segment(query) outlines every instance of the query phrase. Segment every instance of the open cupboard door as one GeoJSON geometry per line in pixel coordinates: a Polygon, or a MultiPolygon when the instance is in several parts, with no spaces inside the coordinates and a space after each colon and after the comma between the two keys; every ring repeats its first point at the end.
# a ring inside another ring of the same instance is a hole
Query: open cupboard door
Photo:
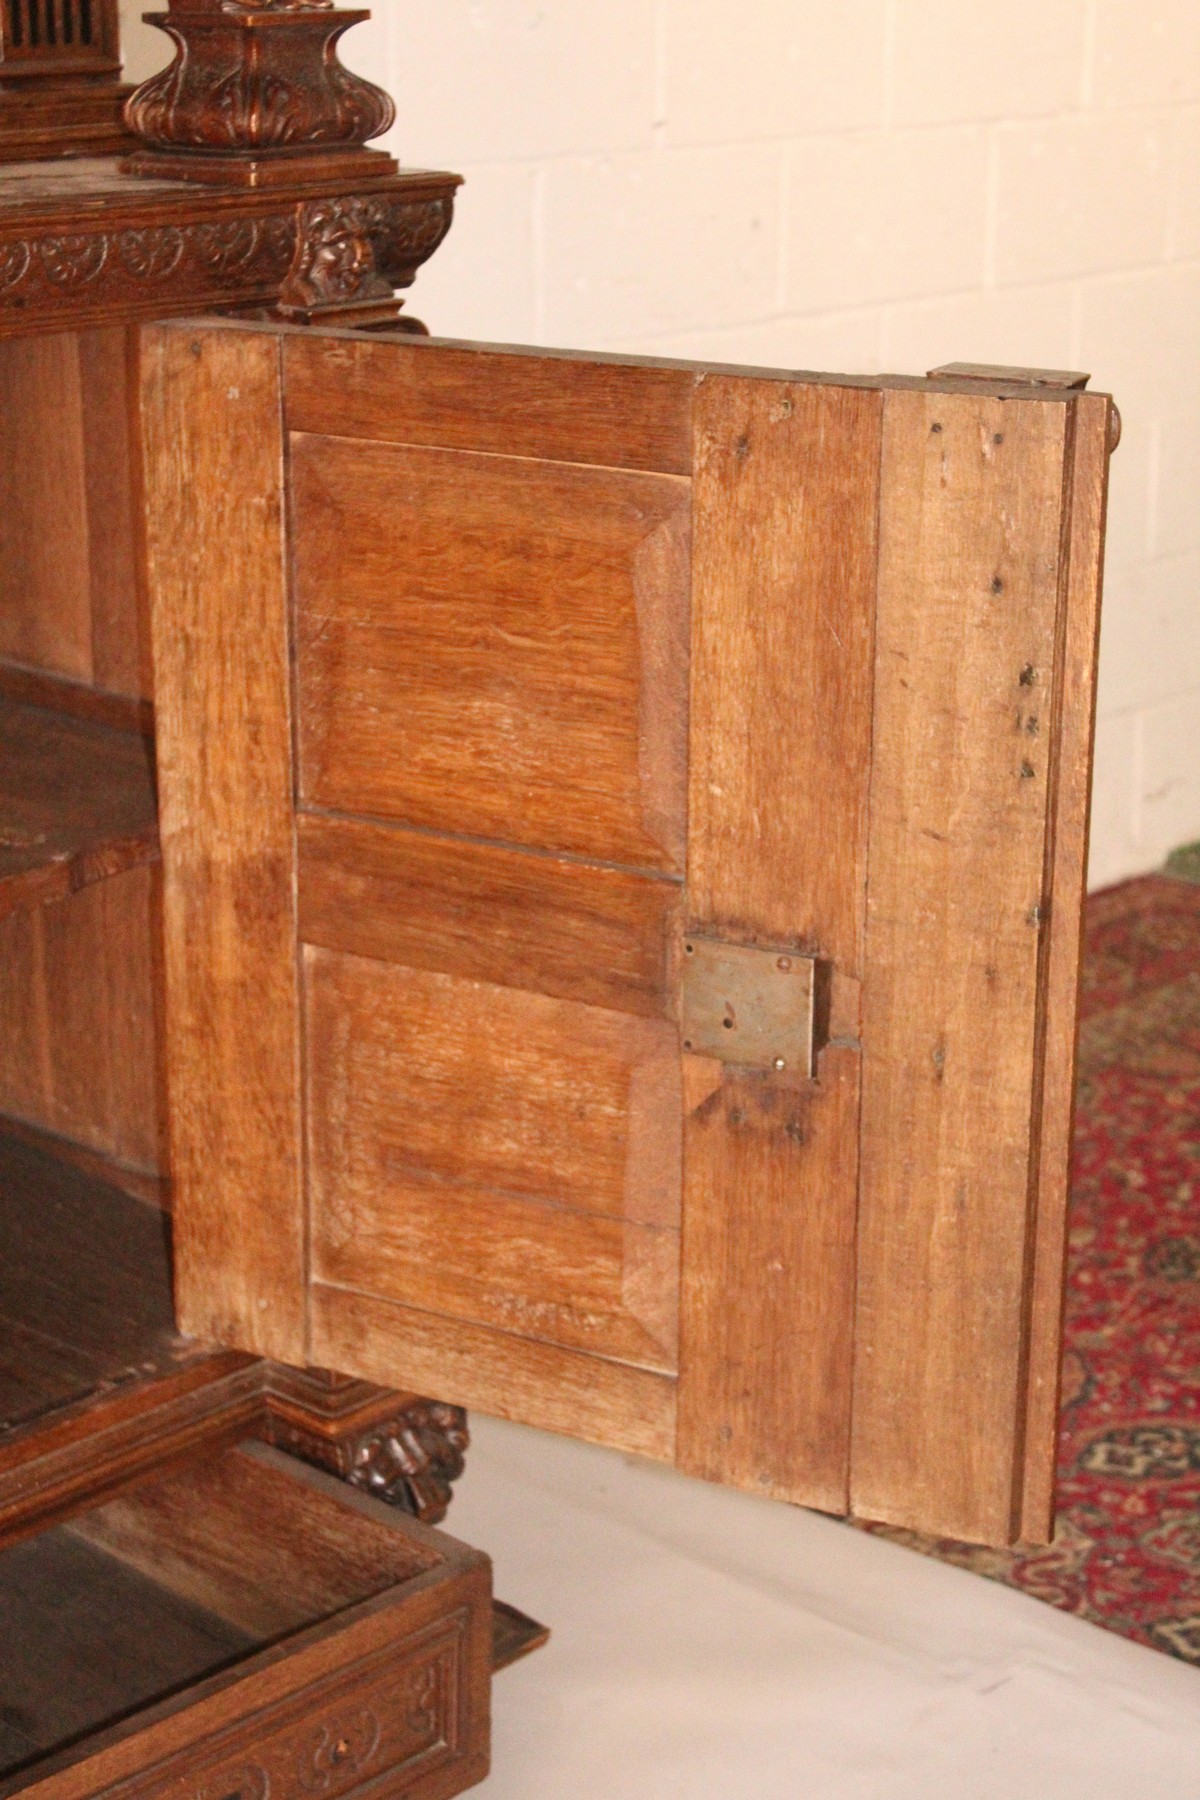
{"type": "Polygon", "coordinates": [[[185,1330],[282,1360],[308,1361],[670,1461],[689,1472],[806,1504],[987,1542],[1046,1538],[1051,1517],[1076,1002],[1110,400],[1020,382],[855,380],[203,322],[144,333],[144,428],[158,717],[178,1299],[185,1330]]]}

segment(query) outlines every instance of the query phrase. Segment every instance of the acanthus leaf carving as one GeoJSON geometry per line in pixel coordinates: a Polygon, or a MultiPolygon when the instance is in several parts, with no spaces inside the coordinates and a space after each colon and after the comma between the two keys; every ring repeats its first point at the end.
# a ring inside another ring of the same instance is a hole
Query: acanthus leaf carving
{"type": "Polygon", "coordinates": [[[345,68],[338,59],[337,43],[343,33],[367,14],[341,13],[329,6],[262,0],[253,6],[234,0],[187,6],[173,0],[171,12],[148,15],[175,43],[175,61],[136,90],[125,106],[128,128],[152,150],[262,154],[357,149],[389,129],[396,115],[392,100],[381,88],[345,68]],[[263,19],[283,13],[290,23],[262,30],[263,19]]]}

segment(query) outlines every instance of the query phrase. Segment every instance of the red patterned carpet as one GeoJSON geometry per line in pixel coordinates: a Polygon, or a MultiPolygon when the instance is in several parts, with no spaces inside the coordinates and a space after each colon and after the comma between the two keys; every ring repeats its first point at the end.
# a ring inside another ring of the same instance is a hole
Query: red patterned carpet
{"type": "Polygon", "coordinates": [[[996,1552],[889,1530],[882,1534],[1002,1581],[1116,1632],[1200,1666],[1200,886],[1156,875],[1127,882],[1089,900],[1081,1041],[1081,1072],[1074,1159],[1056,1543],[1044,1550],[996,1552]]]}

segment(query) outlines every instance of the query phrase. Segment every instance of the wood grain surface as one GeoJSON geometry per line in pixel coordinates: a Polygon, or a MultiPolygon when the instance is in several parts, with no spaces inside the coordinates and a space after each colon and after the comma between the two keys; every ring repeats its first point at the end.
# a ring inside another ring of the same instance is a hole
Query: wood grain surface
{"type": "Polygon", "coordinates": [[[1062,1358],[1061,1342],[1075,1086],[1077,1008],[1086,884],[1107,481],[1112,407],[1107,395],[1081,395],[1070,409],[1064,554],[1061,561],[1054,717],[1049,775],[1051,808],[1045,882],[1047,922],[1043,930],[1041,1043],[1039,1047],[1043,1070],[1033,1195],[1034,1206],[1023,1476],[1016,1535],[1027,1542],[1052,1540],[1062,1358]]]}
{"type": "Polygon", "coordinates": [[[64,714],[0,700],[0,919],[17,909],[58,899],[88,884],[159,858],[152,748],[140,734],[120,731],[64,714]]]}
{"type": "Polygon", "coordinates": [[[539,1339],[670,1370],[675,1366],[679,1269],[680,1109],[676,1034],[671,1026],[521,991],[309,949],[304,962],[314,1271],[316,1278],[539,1339]]]}
{"type": "Polygon", "coordinates": [[[490,349],[485,346],[315,338],[293,333],[284,340],[288,427],[290,431],[332,434],[554,461],[687,475],[691,467],[691,407],[695,373],[687,367],[638,366],[543,353],[490,349]]]}
{"type": "Polygon", "coordinates": [[[379,1518],[365,1518],[284,1471],[235,1450],[151,1482],[82,1515],[67,1528],[73,1536],[153,1580],[161,1588],[230,1622],[237,1630],[260,1642],[275,1639],[377,1594],[433,1566],[436,1560],[402,1531],[390,1530],[379,1518]]]}
{"type": "Polygon", "coordinates": [[[147,864],[96,882],[53,904],[13,913],[0,924],[0,1112],[104,1153],[134,1171],[155,1177],[165,1169],[167,1126],[161,1027],[161,893],[159,869],[147,864]]]}
{"type": "Polygon", "coordinates": [[[885,399],[863,1035],[864,1052],[852,1504],[859,1513],[962,1538],[1005,1543],[1015,1534],[1014,1486],[1021,1459],[1031,1170],[1036,1151],[1040,928],[1055,729],[1060,550],[1067,409],[1062,403],[898,392],[885,399]]]}
{"type": "MultiPolygon", "coordinates": [[[[687,901],[688,927],[740,942],[792,946],[825,959],[851,984],[859,977],[864,908],[866,797],[871,738],[871,660],[881,401],[870,391],[709,376],[697,395],[689,845],[687,901]]],[[[853,1315],[857,1159],[858,1051],[854,1041],[823,1053],[815,1084],[790,1071],[752,1075],[693,1061],[687,1084],[679,1457],[693,1472],[838,1511],[846,1506],[853,1315]]]]}
{"type": "Polygon", "coordinates": [[[305,1361],[305,1255],[300,1132],[300,1028],[295,923],[293,789],[278,346],[267,334],[149,329],[144,336],[143,405],[164,871],[165,955],[172,1170],[175,1185],[177,1297],[182,1325],[195,1335],[286,1361],[305,1361]]]}
{"type": "Polygon", "coordinates": [[[681,892],[676,882],[563,858],[542,856],[356,820],[300,813],[297,819],[299,862],[299,929],[305,942],[405,965],[550,995],[592,1006],[653,1017],[669,1013],[675,1000],[669,971],[677,939],[681,892]]]}
{"type": "Polygon", "coordinates": [[[685,833],[688,486],[675,478],[299,435],[291,444],[297,643],[301,798],[320,806],[393,817],[415,825],[646,867],[679,869],[685,833]],[[352,556],[330,555],[334,544],[353,544],[352,556]]]}
{"type": "Polygon", "coordinates": [[[676,1383],[670,1376],[426,1312],[416,1308],[315,1283],[313,1288],[313,1356],[326,1364],[357,1369],[370,1379],[403,1380],[419,1391],[436,1391],[445,1399],[505,1418],[666,1461],[674,1461],[676,1429],[676,1383]]]}

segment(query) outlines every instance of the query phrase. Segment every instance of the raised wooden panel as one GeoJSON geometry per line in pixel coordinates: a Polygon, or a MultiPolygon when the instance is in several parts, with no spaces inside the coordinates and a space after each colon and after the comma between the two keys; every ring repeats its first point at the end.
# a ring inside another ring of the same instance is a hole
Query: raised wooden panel
{"type": "Polygon", "coordinates": [[[869,854],[852,1506],[863,1514],[965,1538],[1004,1543],[1014,1535],[1023,1435],[1031,1208],[1041,1080],[1040,950],[1056,729],[1064,462],[1069,414],[1063,403],[912,392],[885,397],[869,854]]]}
{"type": "Polygon", "coordinates": [[[650,1017],[663,1017],[673,1007],[672,957],[676,952],[681,891],[677,883],[624,871],[348,819],[299,814],[299,934],[308,943],[650,1017]]]}
{"type": "Polygon", "coordinates": [[[676,1035],[673,1027],[545,997],[310,948],[305,955],[313,1266],[317,1278],[531,1337],[670,1370],[675,1367],[679,1271],[680,1105],[676,1035]]]}
{"type": "Polygon", "coordinates": [[[392,817],[423,827],[645,867],[680,869],[685,838],[689,486],[675,478],[301,435],[292,441],[301,796],[321,807],[392,817]]]}
{"type": "Polygon", "coordinates": [[[339,339],[293,334],[284,341],[287,423],[291,431],[342,435],[531,458],[687,475],[691,469],[692,407],[696,370],[561,353],[491,348],[475,344],[375,343],[358,336],[339,339]]]}
{"type": "Polygon", "coordinates": [[[342,1291],[316,1283],[312,1295],[313,1358],[324,1365],[356,1369],[368,1379],[438,1394],[449,1402],[477,1407],[491,1414],[670,1462],[675,1456],[676,1380],[655,1372],[423,1312],[416,1307],[342,1291]]]}
{"type": "Polygon", "coordinates": [[[144,335],[143,398],[164,879],[164,928],[172,1173],[175,1185],[177,1298],[181,1325],[189,1333],[284,1361],[306,1361],[306,1276],[301,1164],[299,1006],[296,942],[292,748],[278,344],[266,334],[149,328],[144,335]]]}
{"type": "Polygon", "coordinates": [[[687,924],[734,941],[792,946],[824,958],[834,969],[837,1044],[822,1053],[815,1083],[788,1071],[751,1074],[690,1058],[685,1143],[684,1294],[679,1426],[680,1462],[693,1472],[838,1511],[847,1503],[855,1240],[859,1061],[856,1006],[865,893],[867,787],[871,742],[871,667],[881,396],[868,390],[711,376],[697,392],[687,924]]]}

